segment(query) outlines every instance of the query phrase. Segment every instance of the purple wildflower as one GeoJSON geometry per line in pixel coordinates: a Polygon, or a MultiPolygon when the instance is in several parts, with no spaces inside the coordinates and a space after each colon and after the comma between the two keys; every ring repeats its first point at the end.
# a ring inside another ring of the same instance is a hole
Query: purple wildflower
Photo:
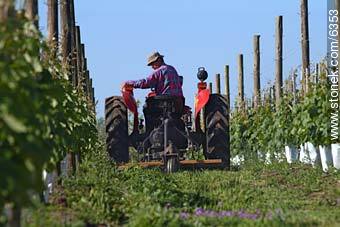
{"type": "Polygon", "coordinates": [[[195,213],[196,216],[203,216],[204,215],[204,211],[206,211],[202,208],[197,208],[194,213],[195,213]]]}
{"type": "Polygon", "coordinates": [[[186,219],[189,218],[190,214],[186,212],[181,212],[180,215],[181,220],[182,219],[186,219]]]}
{"type": "Polygon", "coordinates": [[[220,213],[222,217],[230,217],[234,216],[234,212],[232,211],[221,211],[220,213]]]}
{"type": "Polygon", "coordinates": [[[217,212],[210,210],[209,210],[205,212],[206,215],[204,216],[213,217],[217,217],[218,216],[217,212]]]}
{"type": "Polygon", "coordinates": [[[243,210],[241,210],[236,212],[232,211],[222,211],[218,212],[211,210],[206,210],[202,208],[198,208],[191,214],[184,212],[180,213],[180,217],[184,219],[185,219],[191,216],[213,217],[223,218],[224,217],[236,217],[244,219],[256,220],[260,218],[261,216],[261,214],[259,210],[256,211],[256,213],[248,213],[243,210]]]}

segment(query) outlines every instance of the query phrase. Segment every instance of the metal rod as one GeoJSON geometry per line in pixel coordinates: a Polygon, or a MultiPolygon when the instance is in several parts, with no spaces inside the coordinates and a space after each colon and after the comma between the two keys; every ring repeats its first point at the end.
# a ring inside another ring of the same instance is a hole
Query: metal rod
{"type": "Polygon", "coordinates": [[[164,121],[164,156],[168,145],[167,144],[168,138],[168,134],[167,136],[168,132],[167,133],[168,129],[168,125],[169,119],[166,118],[164,121]]]}

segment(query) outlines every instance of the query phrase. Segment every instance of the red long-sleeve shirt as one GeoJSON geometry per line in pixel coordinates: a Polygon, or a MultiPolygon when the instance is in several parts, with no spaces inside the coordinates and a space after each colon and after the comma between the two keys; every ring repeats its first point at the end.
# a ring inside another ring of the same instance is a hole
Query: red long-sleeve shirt
{"type": "Polygon", "coordinates": [[[145,79],[137,80],[130,80],[125,83],[131,85],[135,88],[140,88],[145,89],[150,88],[154,88],[156,95],[167,95],[178,96],[183,97],[182,87],[183,79],[181,76],[179,76],[175,68],[174,67],[169,65],[164,64],[159,68],[157,69],[150,75],[145,79]]]}

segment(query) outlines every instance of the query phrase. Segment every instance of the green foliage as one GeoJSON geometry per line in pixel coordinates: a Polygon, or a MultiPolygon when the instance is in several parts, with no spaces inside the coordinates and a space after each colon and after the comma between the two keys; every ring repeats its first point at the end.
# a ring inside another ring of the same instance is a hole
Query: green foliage
{"type": "Polygon", "coordinates": [[[276,135],[275,117],[275,113],[272,106],[268,104],[264,106],[259,107],[257,110],[253,109],[249,109],[245,112],[236,112],[232,115],[231,122],[231,150],[233,153],[233,155],[240,154],[244,156],[246,160],[252,162],[258,160],[258,153],[269,152],[273,153],[277,151],[278,147],[280,146],[275,139],[276,135]]]}
{"type": "Polygon", "coordinates": [[[277,128],[276,133],[276,137],[275,139],[279,141],[281,148],[285,145],[292,145],[297,146],[301,144],[300,141],[294,132],[293,129],[292,125],[294,120],[298,115],[299,114],[293,111],[295,111],[294,98],[293,94],[289,93],[284,95],[282,98],[280,106],[277,109],[274,115],[275,120],[274,125],[275,128],[277,128]]]}
{"type": "Polygon", "coordinates": [[[256,152],[267,152],[277,155],[282,153],[285,145],[289,145],[298,146],[306,142],[310,142],[317,146],[320,145],[327,145],[331,144],[330,127],[330,114],[332,110],[329,102],[330,96],[330,85],[325,79],[316,84],[310,84],[309,92],[303,97],[297,93],[295,101],[292,93],[285,93],[279,106],[275,108],[273,105],[267,104],[256,109],[251,109],[244,112],[236,112],[232,114],[231,123],[231,150],[233,155],[242,154],[246,159],[257,160],[256,152]]]}
{"type": "Polygon", "coordinates": [[[247,115],[242,112],[236,112],[232,114],[230,127],[231,133],[230,139],[231,141],[231,149],[232,155],[237,155],[242,154],[246,151],[247,145],[246,139],[244,136],[244,134],[248,127],[247,123],[248,117],[248,115],[247,115]]]}
{"type": "Polygon", "coordinates": [[[106,136],[105,125],[105,121],[103,117],[101,117],[97,119],[97,128],[99,141],[103,143],[104,145],[106,142],[106,136]]]}
{"type": "Polygon", "coordinates": [[[292,113],[295,117],[292,122],[292,133],[297,137],[300,144],[308,141],[313,143],[315,146],[322,145],[331,145],[330,126],[330,115],[332,110],[329,102],[330,98],[330,86],[326,79],[317,84],[311,84],[310,90],[299,104],[295,106],[292,113]]]}
{"type": "MultiPolygon", "coordinates": [[[[60,195],[56,195],[55,201],[61,200],[59,196],[66,197],[66,207],[56,203],[47,210],[39,210],[32,213],[45,212],[51,215],[62,214],[67,217],[73,216],[72,223],[80,222],[116,226],[224,226],[233,225],[250,226],[258,226],[317,225],[332,226],[340,221],[340,208],[339,204],[340,192],[337,186],[340,179],[339,173],[330,173],[325,175],[318,169],[298,164],[290,165],[282,163],[265,166],[253,165],[236,172],[228,171],[184,171],[173,174],[166,174],[156,169],[152,170],[142,169],[136,166],[126,170],[118,170],[108,159],[105,151],[99,150],[91,154],[82,165],[79,174],[76,178],[66,180],[65,187],[60,195]],[[226,211],[259,213],[259,218],[255,220],[243,219],[239,217],[220,217],[198,216],[192,215],[199,208],[214,211],[226,211]],[[180,218],[183,212],[191,215],[187,218],[180,218]]],[[[55,226],[61,225],[61,221],[66,219],[61,217],[55,220],[55,226]]]]}
{"type": "MultiPolygon", "coordinates": [[[[182,172],[166,175],[158,170],[144,170],[134,166],[126,171],[119,170],[110,162],[103,148],[98,148],[96,123],[93,114],[88,109],[87,100],[69,84],[67,73],[63,71],[59,61],[49,55],[39,33],[32,24],[22,19],[13,19],[0,28],[0,214],[5,203],[12,202],[21,205],[29,204],[32,192],[39,193],[42,189],[42,169],[47,168],[51,169],[68,152],[82,152],[85,159],[77,176],[65,180],[64,188],[53,196],[66,196],[65,205],[55,203],[47,209],[41,208],[27,220],[27,225],[50,225],[64,218],[48,218],[47,222],[40,222],[41,217],[62,217],[65,212],[76,219],[74,223],[81,225],[85,223],[134,226],[251,225],[259,226],[288,225],[333,225],[340,222],[339,211],[340,192],[338,188],[340,179],[338,172],[322,175],[321,170],[297,165],[277,164],[260,168],[255,165],[237,172],[208,171],[204,172],[182,172]],[[217,211],[240,211],[259,212],[262,216],[257,220],[243,220],[237,217],[227,218],[215,218],[203,216],[191,216],[186,219],[180,217],[181,212],[192,214],[197,207],[217,211]],[[46,53],[41,61],[41,52],[46,53]]],[[[266,105],[255,110],[249,109],[245,112],[234,112],[231,119],[231,148],[233,155],[240,154],[245,156],[247,160],[256,160],[259,152],[279,152],[288,144],[297,145],[309,141],[315,145],[329,144],[329,84],[323,82],[312,86],[309,93],[297,104],[293,105],[293,97],[287,93],[283,98],[281,105],[275,111],[272,105],[266,105]]],[[[98,123],[101,133],[101,140],[105,137],[103,129],[104,123],[102,118],[98,123]]]]}
{"type": "Polygon", "coordinates": [[[59,160],[65,156],[66,152],[86,152],[92,149],[97,139],[94,114],[89,111],[87,100],[70,85],[67,75],[62,69],[60,62],[49,55],[48,50],[39,33],[32,23],[20,17],[11,19],[0,26],[0,163],[0,214],[4,203],[11,202],[21,205],[25,205],[30,202],[32,192],[41,192],[43,188],[42,175],[42,170],[47,168],[51,170],[59,160]],[[41,60],[41,52],[44,52],[44,60],[41,60]]]}

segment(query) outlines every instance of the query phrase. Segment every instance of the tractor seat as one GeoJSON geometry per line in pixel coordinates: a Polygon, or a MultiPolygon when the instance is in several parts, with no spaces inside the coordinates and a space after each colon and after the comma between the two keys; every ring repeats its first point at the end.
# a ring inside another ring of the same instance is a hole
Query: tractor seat
{"type": "Polygon", "coordinates": [[[174,113],[181,113],[183,112],[184,104],[184,98],[175,96],[167,95],[156,95],[158,96],[148,97],[146,100],[147,105],[152,108],[155,112],[157,112],[161,110],[166,109],[171,112],[174,113]]]}
{"type": "Polygon", "coordinates": [[[151,98],[155,99],[153,100],[166,101],[174,101],[179,97],[168,95],[157,95],[151,98]]]}

